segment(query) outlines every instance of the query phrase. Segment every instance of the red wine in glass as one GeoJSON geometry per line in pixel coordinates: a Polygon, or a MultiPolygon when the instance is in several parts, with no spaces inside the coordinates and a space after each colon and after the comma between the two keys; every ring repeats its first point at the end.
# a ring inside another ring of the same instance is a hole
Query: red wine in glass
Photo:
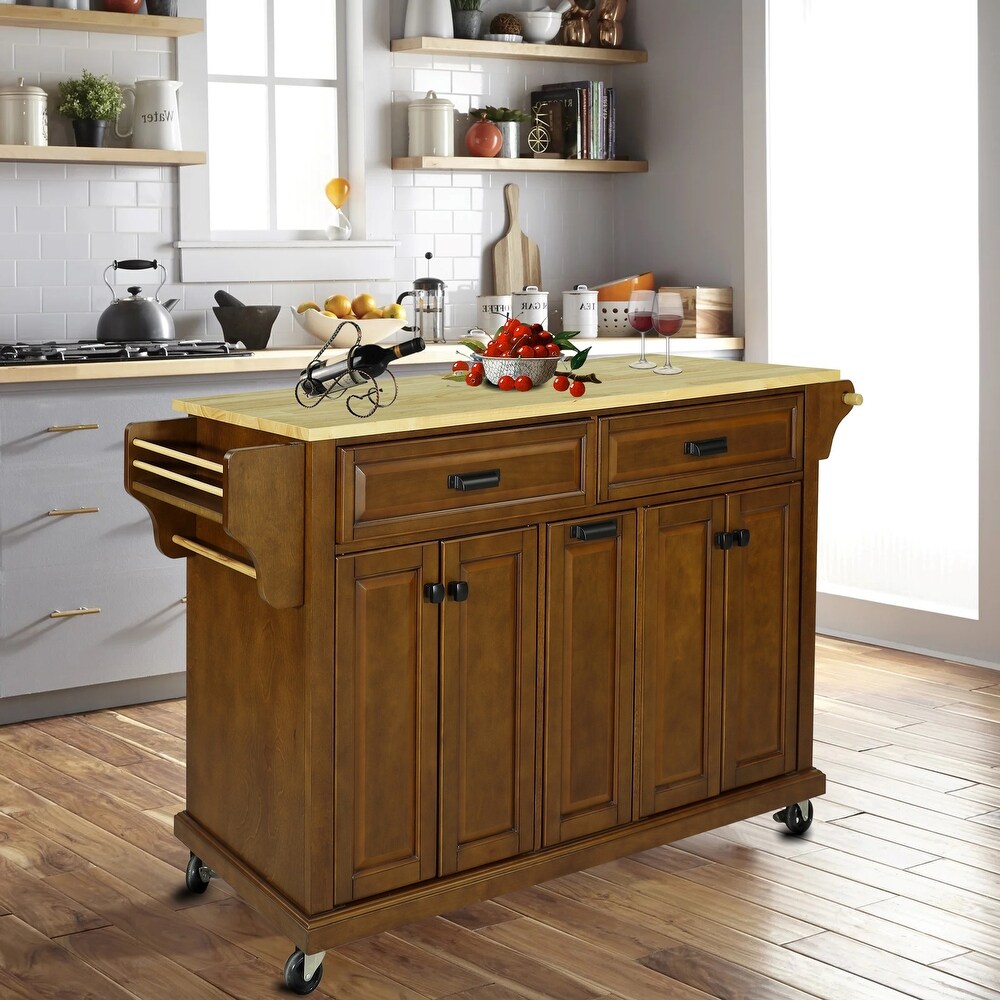
{"type": "Polygon", "coordinates": [[[664,366],[653,369],[656,374],[679,374],[683,370],[671,364],[670,355],[670,337],[680,331],[683,323],[683,303],[681,297],[678,293],[661,292],[657,296],[653,311],[653,327],[658,334],[666,338],[666,361],[664,366]]]}
{"type": "Polygon", "coordinates": [[[655,363],[648,360],[645,355],[645,334],[653,328],[653,315],[654,293],[650,290],[637,290],[632,291],[629,302],[628,311],[628,321],[633,330],[640,334],[640,358],[629,365],[636,369],[650,369],[655,367],[655,363]]]}

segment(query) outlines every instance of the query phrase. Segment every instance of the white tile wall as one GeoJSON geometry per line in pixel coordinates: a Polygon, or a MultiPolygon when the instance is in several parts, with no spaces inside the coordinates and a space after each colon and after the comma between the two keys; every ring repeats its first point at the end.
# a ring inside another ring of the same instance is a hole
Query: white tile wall
{"type": "MultiPolygon", "coordinates": [[[[111,299],[102,275],[111,260],[138,257],[164,261],[168,280],[161,296],[181,298],[174,314],[179,336],[222,339],[211,309],[215,287],[178,283],[173,243],[177,238],[177,168],[6,163],[0,165],[0,339],[34,340],[92,338],[98,315],[111,299]]],[[[551,291],[550,318],[558,323],[561,291],[579,282],[593,284],[616,277],[613,217],[616,186],[629,181],[611,176],[519,173],[418,173],[392,172],[392,232],[372,233],[370,237],[398,239],[393,281],[369,283],[281,283],[229,288],[245,301],[290,305],[340,292],[371,291],[380,303],[394,300],[416,278],[431,274],[447,282],[446,327],[453,338],[474,325],[475,296],[493,291],[490,249],[506,228],[503,185],[514,182],[521,188],[521,226],[540,245],[544,286],[551,291]]],[[[50,93],[50,144],[73,144],[69,123],[55,114],[59,81],[88,69],[127,83],[139,77],[171,77],[176,73],[171,40],[112,35],[11,28],[0,30],[0,85],[22,76],[50,93]]],[[[407,154],[407,103],[433,89],[456,104],[456,152],[463,152],[468,108],[488,103],[527,108],[528,93],[542,83],[585,78],[596,67],[400,55],[394,56],[382,103],[393,155],[407,154]]],[[[276,322],[272,343],[278,346],[303,343],[289,309],[276,322]]],[[[120,274],[119,285],[136,282],[152,288],[152,272],[120,274]]],[[[179,92],[181,119],[199,97],[190,88],[179,92]]],[[[373,39],[368,44],[384,53],[387,40],[373,39]]],[[[366,89],[380,86],[379,79],[368,79],[366,89]]]]}

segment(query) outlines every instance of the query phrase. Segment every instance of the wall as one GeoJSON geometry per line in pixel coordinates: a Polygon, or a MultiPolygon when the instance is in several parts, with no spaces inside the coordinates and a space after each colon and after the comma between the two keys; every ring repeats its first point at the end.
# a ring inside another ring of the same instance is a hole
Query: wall
{"type": "MultiPolygon", "coordinates": [[[[578,282],[593,284],[619,276],[615,226],[621,194],[636,179],[627,177],[388,171],[388,156],[406,154],[406,102],[433,89],[452,100],[461,113],[482,102],[526,107],[526,94],[542,83],[592,76],[594,67],[471,59],[388,56],[388,38],[401,34],[406,0],[365,1],[365,106],[371,109],[367,146],[372,182],[381,178],[391,209],[370,238],[398,238],[395,272],[390,279],[355,283],[288,283],[229,288],[248,301],[289,305],[341,291],[371,290],[380,301],[389,301],[427,270],[424,252],[434,252],[431,273],[447,282],[449,308],[446,322],[454,334],[473,325],[475,294],[492,290],[487,251],[506,228],[503,186],[513,181],[521,187],[521,226],[540,244],[544,286],[557,292],[578,282]]],[[[181,299],[174,315],[180,337],[222,339],[211,309],[216,285],[178,284],[173,242],[177,239],[177,168],[4,163],[0,165],[0,340],[38,341],[93,338],[96,319],[112,298],[101,277],[112,259],[155,258],[168,265],[168,283],[161,296],[181,299]]],[[[57,83],[88,68],[127,83],[139,77],[173,77],[177,72],[172,40],[6,27],[0,30],[0,83],[14,82],[19,75],[50,93],[51,144],[72,144],[68,122],[55,114],[57,83]]],[[[289,311],[282,311],[272,342],[277,347],[303,342],[289,311]]],[[[180,89],[181,122],[197,111],[200,96],[190,87],[180,89]]],[[[632,67],[604,74],[605,81],[619,84],[633,73],[632,88],[639,86],[646,68],[632,67]]],[[[203,0],[181,0],[181,14],[201,14],[203,0]]],[[[644,140],[630,142],[633,155],[645,156],[644,140]]],[[[149,290],[152,273],[132,274],[149,290]]],[[[466,121],[460,117],[459,140],[466,121]]]]}

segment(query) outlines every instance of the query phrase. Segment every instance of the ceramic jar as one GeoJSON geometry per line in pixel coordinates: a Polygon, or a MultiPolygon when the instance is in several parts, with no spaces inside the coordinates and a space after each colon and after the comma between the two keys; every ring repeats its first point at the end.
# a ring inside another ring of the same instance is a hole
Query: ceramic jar
{"type": "Polygon", "coordinates": [[[404,28],[404,37],[410,38],[424,36],[449,38],[454,37],[453,21],[450,0],[408,0],[404,28]]]}
{"type": "Polygon", "coordinates": [[[564,291],[563,296],[563,331],[575,332],[576,336],[582,338],[595,338],[598,332],[598,308],[597,291],[588,289],[586,285],[576,285],[572,291],[564,291]]]}
{"type": "Polygon", "coordinates": [[[0,88],[0,144],[44,146],[48,145],[47,93],[39,87],[26,86],[22,76],[17,84],[0,88]]]}
{"type": "Polygon", "coordinates": [[[534,285],[525,286],[523,291],[513,293],[512,300],[513,317],[524,323],[531,325],[539,324],[546,329],[548,324],[548,292],[540,290],[534,285]]]}
{"type": "Polygon", "coordinates": [[[434,91],[429,91],[425,98],[411,102],[408,106],[409,153],[411,157],[426,156],[439,156],[450,157],[454,155],[455,109],[451,101],[438,97],[434,91]]]}

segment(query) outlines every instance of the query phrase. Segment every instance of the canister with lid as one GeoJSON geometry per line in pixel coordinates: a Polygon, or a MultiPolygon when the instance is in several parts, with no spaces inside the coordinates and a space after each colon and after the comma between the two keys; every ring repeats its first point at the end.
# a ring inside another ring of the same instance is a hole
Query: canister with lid
{"type": "Polygon", "coordinates": [[[438,97],[434,91],[429,91],[425,98],[411,102],[408,106],[409,148],[409,156],[439,156],[450,157],[454,155],[455,109],[451,101],[438,97]]]}
{"type": "Polygon", "coordinates": [[[44,146],[48,145],[47,95],[43,88],[25,85],[24,77],[20,77],[17,85],[0,87],[0,144],[44,146]]]}

